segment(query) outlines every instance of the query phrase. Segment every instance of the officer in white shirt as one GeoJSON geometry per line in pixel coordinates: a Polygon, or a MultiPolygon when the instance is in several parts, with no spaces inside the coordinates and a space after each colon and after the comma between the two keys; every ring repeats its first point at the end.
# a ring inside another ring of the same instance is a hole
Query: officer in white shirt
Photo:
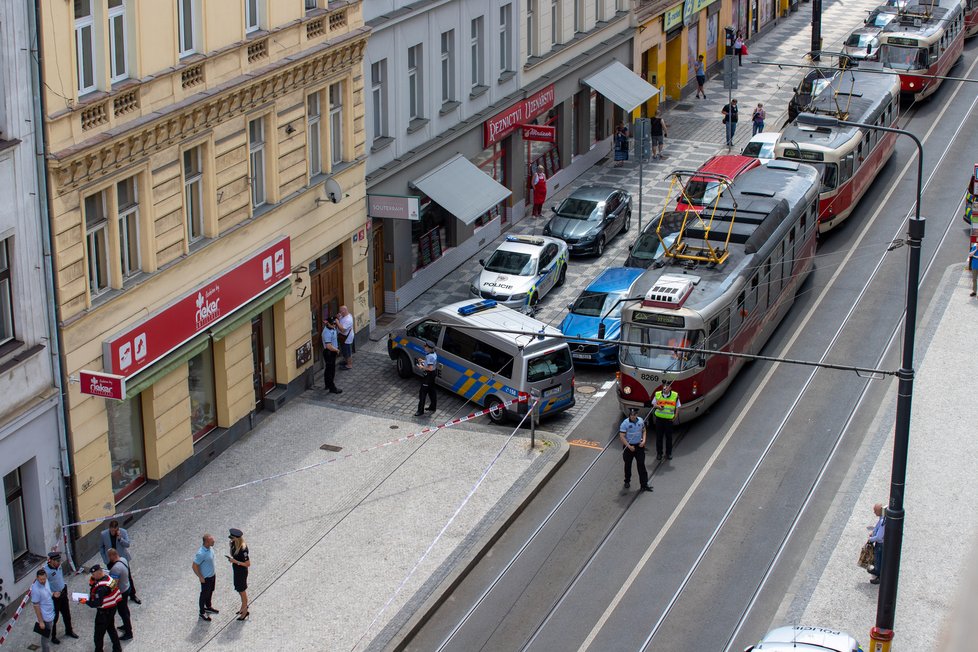
{"type": "Polygon", "coordinates": [[[427,409],[432,412],[436,410],[437,399],[436,390],[437,364],[437,355],[434,350],[434,344],[429,341],[425,341],[424,346],[425,354],[424,358],[418,358],[416,363],[424,372],[420,390],[418,407],[415,416],[424,416],[426,397],[430,399],[430,404],[427,409]]]}
{"type": "Polygon", "coordinates": [[[619,436],[623,446],[624,476],[624,489],[628,489],[630,485],[632,460],[636,460],[641,491],[654,491],[648,483],[648,475],[645,462],[646,429],[644,420],[638,414],[638,408],[629,408],[629,415],[621,424],[619,430],[619,436]]]}

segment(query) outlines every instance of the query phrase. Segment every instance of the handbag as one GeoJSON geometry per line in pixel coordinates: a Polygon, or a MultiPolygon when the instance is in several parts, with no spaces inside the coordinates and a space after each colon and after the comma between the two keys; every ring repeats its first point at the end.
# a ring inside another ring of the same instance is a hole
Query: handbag
{"type": "Polygon", "coordinates": [[[741,52],[740,54],[744,56],[748,55],[748,49],[746,44],[745,44],[741,46],[741,52]]]}
{"type": "Polygon", "coordinates": [[[39,623],[35,621],[34,624],[34,632],[39,634],[45,638],[49,638],[51,633],[50,628],[41,629],[39,623]]]}
{"type": "Polygon", "coordinates": [[[859,567],[866,569],[873,565],[875,555],[874,554],[874,544],[868,542],[861,548],[857,563],[859,567]]]}

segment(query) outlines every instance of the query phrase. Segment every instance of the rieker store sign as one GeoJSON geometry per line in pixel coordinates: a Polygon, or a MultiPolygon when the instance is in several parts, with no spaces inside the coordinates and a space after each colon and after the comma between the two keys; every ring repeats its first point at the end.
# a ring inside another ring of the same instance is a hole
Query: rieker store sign
{"type": "Polygon", "coordinates": [[[285,237],[266,247],[137,325],[104,342],[103,347],[103,367],[119,376],[130,377],[141,371],[206,329],[212,326],[287,278],[291,274],[290,239],[285,237]]]}
{"type": "Polygon", "coordinates": [[[555,103],[555,88],[552,84],[485,121],[484,126],[484,146],[488,147],[501,140],[528,121],[553,107],[555,103]]]}
{"type": "Polygon", "coordinates": [[[120,401],[125,399],[125,378],[119,375],[109,374],[84,370],[79,371],[79,381],[81,393],[120,401]]]}

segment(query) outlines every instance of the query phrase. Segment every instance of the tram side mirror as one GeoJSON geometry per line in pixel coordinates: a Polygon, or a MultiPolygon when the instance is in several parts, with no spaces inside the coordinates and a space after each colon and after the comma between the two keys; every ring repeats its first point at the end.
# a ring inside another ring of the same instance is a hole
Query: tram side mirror
{"type": "Polygon", "coordinates": [[[605,338],[606,330],[606,325],[602,322],[600,322],[598,326],[598,339],[603,339],[605,338]]]}

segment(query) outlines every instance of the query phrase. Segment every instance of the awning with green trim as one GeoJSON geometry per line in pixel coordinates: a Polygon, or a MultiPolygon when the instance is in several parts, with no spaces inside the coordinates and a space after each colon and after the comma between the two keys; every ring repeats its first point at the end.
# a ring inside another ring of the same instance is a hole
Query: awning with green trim
{"type": "Polygon", "coordinates": [[[292,287],[290,281],[286,280],[279,286],[270,290],[239,309],[210,329],[211,337],[216,341],[222,339],[241,326],[291,293],[292,287]]]}
{"type": "Polygon", "coordinates": [[[194,337],[145,370],[139,373],[126,382],[126,399],[133,397],[154,384],[185,362],[204,351],[209,345],[209,335],[205,332],[194,337]]]}

